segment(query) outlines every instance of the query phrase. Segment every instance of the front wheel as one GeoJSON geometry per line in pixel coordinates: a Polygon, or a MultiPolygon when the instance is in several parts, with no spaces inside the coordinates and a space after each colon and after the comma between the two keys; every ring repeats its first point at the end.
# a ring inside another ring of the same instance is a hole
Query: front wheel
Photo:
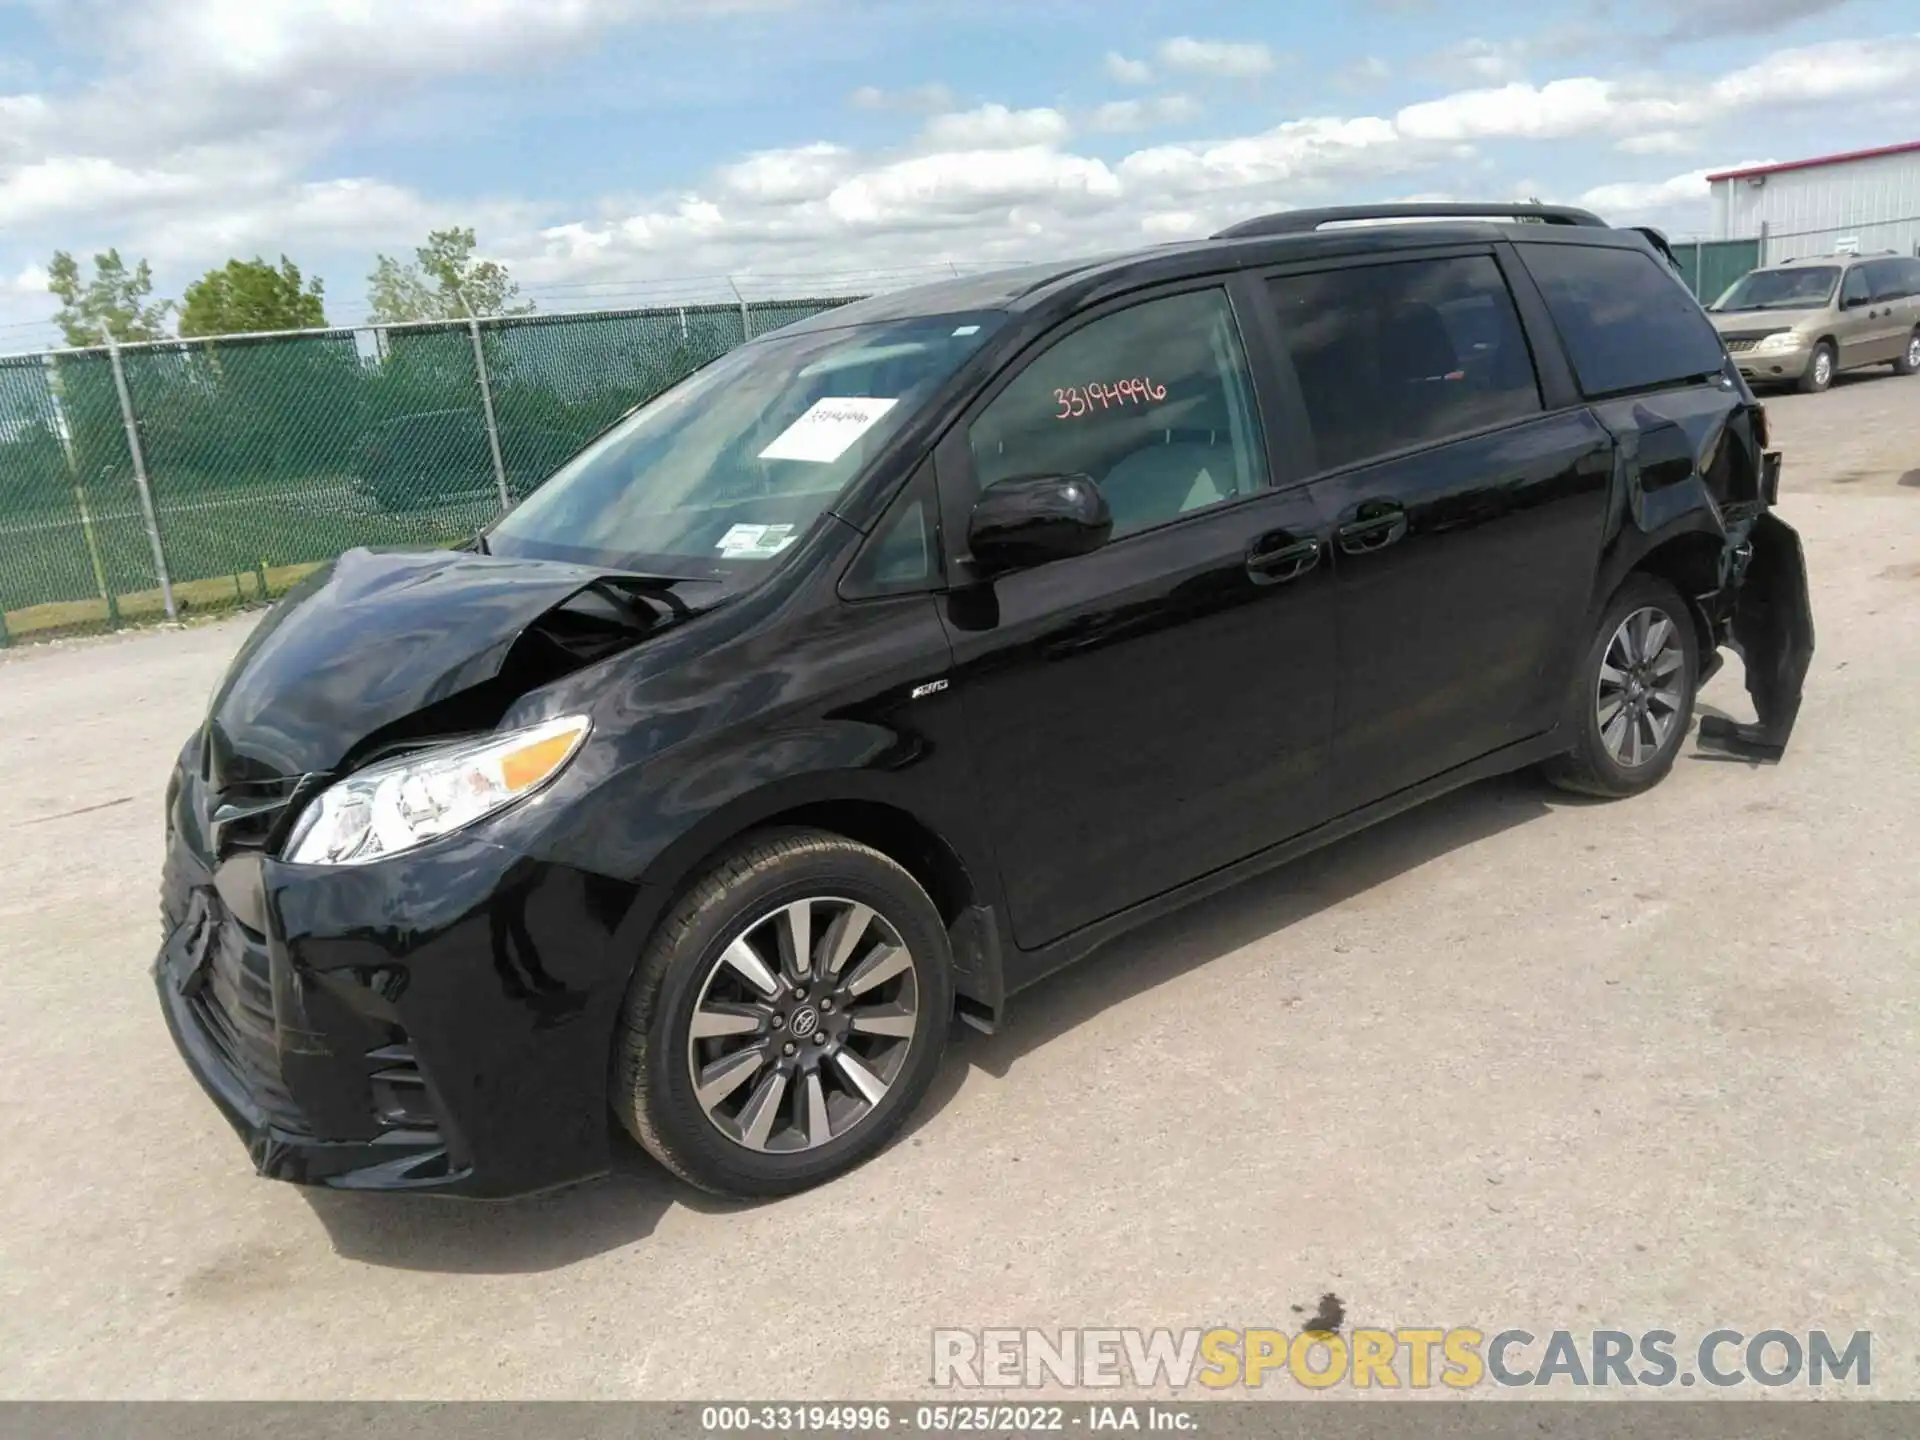
{"type": "Polygon", "coordinates": [[[1896,374],[1909,375],[1920,373],[1920,327],[1917,327],[1909,337],[1901,354],[1894,362],[1893,367],[1896,374]]]}
{"type": "Polygon", "coordinates": [[[1692,718],[1699,667],[1698,642],[1688,605],[1671,585],[1650,575],[1631,576],[1604,612],[1576,677],[1572,720],[1576,744],[1542,767],[1548,779],[1565,790],[1610,798],[1634,795],[1657,784],[1671,769],[1692,718]]]}
{"type": "Polygon", "coordinates": [[[783,1195],[823,1182],[873,1157],[898,1131],[931,1084],[944,1050],[952,1007],[950,951],[939,911],[911,874],[875,850],[824,831],[789,829],[759,832],[713,866],[672,909],[643,953],[620,1021],[611,1097],[617,1115],[644,1148],[683,1180],[718,1194],[743,1198],[783,1195]]]}
{"type": "Polygon", "coordinates": [[[1821,341],[1815,348],[1806,368],[1798,382],[1798,390],[1809,393],[1825,392],[1831,385],[1836,372],[1837,364],[1836,350],[1829,341],[1821,341]]]}

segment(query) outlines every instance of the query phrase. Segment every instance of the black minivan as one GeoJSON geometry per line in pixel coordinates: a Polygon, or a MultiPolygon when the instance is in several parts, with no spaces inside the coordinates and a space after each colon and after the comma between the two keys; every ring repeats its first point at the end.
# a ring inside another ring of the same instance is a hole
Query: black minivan
{"type": "Polygon", "coordinates": [[[774,1195],[826,1180],[883,1148],[929,1087],[956,1017],[990,1030],[1016,992],[1128,927],[1456,786],[1526,765],[1597,796],[1633,795],[1669,771],[1723,644],[1742,654],[1758,723],[1703,722],[1701,743],[1777,757],[1794,720],[1814,642],[1799,537],[1771,513],[1780,474],[1764,416],[1700,310],[1647,239],[1567,208],[1431,207],[1281,213],[1198,243],[941,284],[839,308],[743,346],[625,417],[463,552],[348,552],[288,595],[243,644],[170,783],[158,993],[179,1048],[269,1176],[332,1186],[506,1196],[588,1178],[608,1167],[614,1118],[681,1178],[727,1195],[774,1195]]]}

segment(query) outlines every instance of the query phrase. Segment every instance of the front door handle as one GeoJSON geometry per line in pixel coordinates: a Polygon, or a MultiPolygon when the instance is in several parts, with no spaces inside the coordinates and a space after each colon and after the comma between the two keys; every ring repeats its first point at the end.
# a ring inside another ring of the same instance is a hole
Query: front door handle
{"type": "Polygon", "coordinates": [[[1404,537],[1408,529],[1408,517],[1403,507],[1393,504],[1367,507],[1373,512],[1339,526],[1335,532],[1336,540],[1345,553],[1359,555],[1383,549],[1404,537]]]}
{"type": "Polygon", "coordinates": [[[1277,584],[1297,578],[1311,570],[1319,562],[1321,547],[1317,538],[1294,541],[1283,535],[1257,541],[1249,548],[1245,560],[1246,571],[1257,584],[1277,584]]]}

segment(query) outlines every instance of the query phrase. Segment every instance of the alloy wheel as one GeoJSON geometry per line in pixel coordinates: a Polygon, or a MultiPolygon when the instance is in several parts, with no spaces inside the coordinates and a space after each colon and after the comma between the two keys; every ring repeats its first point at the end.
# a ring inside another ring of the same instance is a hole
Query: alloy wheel
{"type": "Polygon", "coordinates": [[[1823,348],[1816,351],[1813,361],[1814,371],[1813,379],[1816,388],[1824,388],[1830,384],[1833,373],[1833,360],[1831,354],[1823,348]]]}
{"type": "Polygon", "coordinates": [[[1914,336],[1910,339],[1906,354],[1906,362],[1909,369],[1920,373],[1920,332],[1916,332],[1914,336]]]}
{"type": "Polygon", "coordinates": [[[1630,613],[1615,631],[1602,658],[1596,690],[1596,711],[1602,742],[1615,762],[1629,770],[1650,762],[1663,752],[1682,711],[1685,653],[1678,628],[1669,614],[1655,607],[1643,607],[1630,613]]]}
{"type": "Polygon", "coordinates": [[[848,1134],[874,1114],[904,1069],[918,1022],[919,985],[916,960],[893,925],[868,905],[830,895],[785,903],[748,924],[720,953],[702,984],[688,1027],[688,1060],[695,1098],[710,1123],[731,1141],[752,1151],[779,1153],[810,1151],[848,1134]]]}

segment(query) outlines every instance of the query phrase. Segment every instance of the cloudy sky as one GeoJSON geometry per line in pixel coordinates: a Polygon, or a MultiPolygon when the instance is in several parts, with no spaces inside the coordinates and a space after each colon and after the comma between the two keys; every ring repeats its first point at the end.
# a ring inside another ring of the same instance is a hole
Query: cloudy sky
{"type": "Polygon", "coordinates": [[[868,287],[1003,259],[1053,258],[1195,235],[1264,209],[1345,201],[1546,196],[1687,234],[1706,228],[1706,171],[1920,138],[1920,17],[1913,0],[1478,0],[1352,0],[1309,7],[1264,0],[0,0],[0,353],[51,341],[43,266],[54,248],[149,257],[166,296],[232,255],[287,255],[325,279],[331,320],[363,319],[373,254],[405,252],[437,224],[470,224],[545,310],[726,294],[729,276],[751,295],[868,287]]]}

